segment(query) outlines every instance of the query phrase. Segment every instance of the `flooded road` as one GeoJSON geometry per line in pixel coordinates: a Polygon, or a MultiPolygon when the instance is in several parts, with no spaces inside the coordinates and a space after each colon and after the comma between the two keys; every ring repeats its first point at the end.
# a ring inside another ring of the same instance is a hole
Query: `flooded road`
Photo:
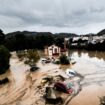
{"type": "Polygon", "coordinates": [[[15,102],[18,103],[18,100],[22,97],[23,97],[26,92],[26,89],[27,91],[30,84],[30,82],[28,79],[26,82],[26,77],[27,73],[26,72],[29,68],[29,66],[25,65],[24,64],[24,63],[19,61],[16,56],[16,58],[15,58],[11,58],[10,62],[11,66],[10,67],[10,71],[9,71],[1,76],[4,77],[8,77],[10,82],[5,85],[1,86],[0,89],[0,105],[11,105],[15,102]]]}
{"type": "Polygon", "coordinates": [[[73,69],[80,73],[80,74],[84,76],[84,77],[83,81],[81,81],[82,91],[68,104],[73,105],[99,105],[99,97],[104,96],[105,96],[105,52],[96,52],[98,51],[93,52],[89,51],[91,52],[81,51],[71,51],[69,55],[76,60],[77,63],[71,67],[73,69]]]}
{"type": "MultiPolygon", "coordinates": [[[[55,76],[56,75],[63,74],[66,78],[65,72],[61,69],[59,69],[59,67],[60,66],[49,63],[51,64],[42,65],[40,61],[37,65],[40,69],[38,72],[32,73],[29,72],[30,67],[19,61],[16,56],[15,56],[11,58],[10,63],[11,64],[10,71],[7,72],[4,76],[0,76],[0,78],[3,77],[8,77],[10,81],[10,83],[9,83],[4,86],[0,86],[0,105],[45,105],[43,98],[41,98],[44,91],[43,89],[41,90],[38,89],[39,85],[41,82],[42,78],[43,78],[50,74],[51,75],[55,76]]],[[[105,96],[105,52],[96,52],[78,51],[70,51],[69,56],[73,58],[76,62],[77,63],[73,65],[70,67],[85,77],[78,83],[81,85],[82,89],[69,103],[68,105],[99,105],[99,97],[104,96],[105,96]]]]}
{"type": "Polygon", "coordinates": [[[30,73],[30,68],[29,66],[24,64],[24,62],[20,61],[19,61],[17,57],[13,55],[10,60],[10,70],[6,73],[2,75],[0,75],[0,79],[2,79],[6,77],[8,77],[10,82],[5,85],[0,86],[0,105],[45,105],[44,99],[42,98],[44,91],[45,90],[39,89],[38,90],[38,85],[40,88],[42,78],[43,78],[49,74],[53,75],[52,74],[52,71],[56,72],[57,71],[55,70],[60,68],[56,65],[52,64],[42,65],[42,63],[40,62],[38,63],[38,67],[40,67],[40,71],[36,72],[30,73]]]}

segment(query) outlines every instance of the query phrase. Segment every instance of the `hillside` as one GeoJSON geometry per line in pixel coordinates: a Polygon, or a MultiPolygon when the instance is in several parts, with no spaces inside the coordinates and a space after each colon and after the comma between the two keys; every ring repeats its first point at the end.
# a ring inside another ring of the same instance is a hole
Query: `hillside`
{"type": "Polygon", "coordinates": [[[98,36],[105,35],[105,29],[101,30],[101,31],[97,33],[98,36]]]}
{"type": "Polygon", "coordinates": [[[50,32],[38,32],[24,31],[18,31],[14,32],[8,33],[6,35],[6,38],[10,38],[18,34],[22,34],[26,36],[33,36],[33,37],[37,35],[53,35],[55,37],[73,37],[78,36],[78,35],[71,33],[56,33],[54,34],[50,32]]]}

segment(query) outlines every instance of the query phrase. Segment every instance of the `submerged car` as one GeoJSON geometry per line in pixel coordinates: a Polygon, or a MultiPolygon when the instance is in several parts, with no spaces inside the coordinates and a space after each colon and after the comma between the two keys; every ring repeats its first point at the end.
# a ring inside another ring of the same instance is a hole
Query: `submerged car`
{"type": "Polygon", "coordinates": [[[69,77],[72,77],[76,76],[77,73],[73,70],[72,69],[68,69],[67,68],[66,73],[69,77]]]}
{"type": "Polygon", "coordinates": [[[50,63],[52,61],[49,59],[44,58],[40,61],[42,61],[42,63],[50,63]]]}
{"type": "Polygon", "coordinates": [[[30,69],[31,72],[35,71],[39,69],[39,67],[34,66],[33,65],[30,69]]]}
{"type": "Polygon", "coordinates": [[[73,92],[73,89],[69,87],[64,83],[60,82],[58,82],[54,84],[54,89],[58,91],[70,94],[73,92]]]}

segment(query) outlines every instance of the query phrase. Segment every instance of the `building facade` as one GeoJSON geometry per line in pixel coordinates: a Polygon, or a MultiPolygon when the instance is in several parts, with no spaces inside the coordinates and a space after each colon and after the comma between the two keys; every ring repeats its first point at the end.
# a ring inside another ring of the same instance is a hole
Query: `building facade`
{"type": "Polygon", "coordinates": [[[52,45],[48,47],[45,47],[45,55],[50,56],[59,55],[61,51],[60,47],[59,47],[55,45],[52,45]]]}

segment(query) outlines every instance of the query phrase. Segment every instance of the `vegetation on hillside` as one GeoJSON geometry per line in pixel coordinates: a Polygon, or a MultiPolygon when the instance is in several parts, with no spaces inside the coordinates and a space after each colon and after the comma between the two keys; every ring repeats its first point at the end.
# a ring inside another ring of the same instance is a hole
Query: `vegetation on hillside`
{"type": "Polygon", "coordinates": [[[44,49],[45,46],[49,46],[49,45],[53,44],[53,42],[54,40],[52,35],[50,34],[46,34],[40,33],[39,35],[35,36],[27,36],[23,34],[17,34],[9,38],[7,38],[5,39],[5,43],[4,43],[6,47],[12,51],[15,51],[29,49],[44,49]]]}
{"type": "Polygon", "coordinates": [[[101,31],[97,33],[98,36],[105,35],[105,29],[101,30],[101,31]]]}
{"type": "MultiPolygon", "coordinates": [[[[48,32],[30,32],[26,31],[20,32],[21,31],[10,33],[6,35],[3,34],[2,30],[0,30],[0,44],[2,44],[6,46],[10,51],[16,51],[28,49],[39,49],[43,50],[45,46],[49,46],[53,44],[57,45],[63,48],[64,46],[64,38],[67,37],[71,38],[69,41],[69,44],[66,46],[71,49],[73,48],[78,49],[94,50],[96,50],[105,51],[105,41],[101,43],[93,44],[88,44],[89,43],[85,41],[87,40],[81,40],[81,39],[74,43],[78,43],[77,46],[73,46],[72,48],[71,44],[73,40],[72,38],[78,35],[74,34],[66,33],[61,33],[55,34],[48,32]],[[87,45],[84,45],[82,44],[86,44],[87,45]],[[5,41],[4,39],[5,37],[5,41]]],[[[105,31],[105,30],[100,31],[98,34],[95,35],[104,35],[105,31]]],[[[85,35],[88,36],[90,35],[85,35]]]]}

